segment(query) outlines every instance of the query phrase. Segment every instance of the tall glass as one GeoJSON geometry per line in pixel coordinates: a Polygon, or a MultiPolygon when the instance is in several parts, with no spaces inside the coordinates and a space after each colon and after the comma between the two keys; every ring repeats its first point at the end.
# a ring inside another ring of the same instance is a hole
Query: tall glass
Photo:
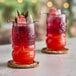
{"type": "Polygon", "coordinates": [[[54,50],[58,50],[56,51],[63,49],[64,49],[64,48],[66,44],[66,16],[63,14],[59,14],[61,15],[56,15],[52,16],[54,15],[49,15],[47,18],[47,39],[46,40],[47,48],[54,50]]]}
{"type": "Polygon", "coordinates": [[[20,64],[29,64],[33,63],[35,55],[35,30],[34,23],[27,24],[21,25],[16,25],[14,22],[12,29],[12,45],[13,49],[12,56],[15,63],[20,64]]]}

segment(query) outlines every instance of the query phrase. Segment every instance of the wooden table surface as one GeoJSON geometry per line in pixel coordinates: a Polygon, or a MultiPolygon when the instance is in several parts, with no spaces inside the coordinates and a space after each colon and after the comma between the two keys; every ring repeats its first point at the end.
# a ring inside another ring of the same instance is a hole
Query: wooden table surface
{"type": "Polygon", "coordinates": [[[67,46],[70,50],[68,54],[54,55],[55,54],[47,55],[49,54],[44,54],[40,52],[43,47],[46,47],[45,41],[36,42],[36,55],[35,60],[38,60],[40,62],[40,66],[35,68],[29,69],[14,69],[7,67],[7,64],[8,60],[12,59],[11,55],[12,49],[11,45],[1,45],[0,48],[0,76],[76,76],[76,38],[70,38],[72,39],[67,39],[67,43],[66,48],[67,46]]]}

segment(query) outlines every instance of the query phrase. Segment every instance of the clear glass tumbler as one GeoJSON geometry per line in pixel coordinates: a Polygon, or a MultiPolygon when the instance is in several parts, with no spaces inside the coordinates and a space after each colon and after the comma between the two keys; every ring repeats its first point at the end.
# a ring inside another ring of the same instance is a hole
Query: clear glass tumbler
{"type": "Polygon", "coordinates": [[[12,55],[14,62],[18,64],[29,64],[33,63],[35,56],[35,28],[34,23],[26,24],[22,25],[18,25],[14,23],[12,27],[12,49],[13,47],[12,55]]]}
{"type": "Polygon", "coordinates": [[[61,15],[56,15],[52,16],[54,15],[49,15],[47,18],[47,22],[46,20],[47,24],[46,22],[47,26],[46,25],[47,28],[47,39],[46,40],[47,48],[55,50],[59,51],[58,50],[64,49],[64,48],[66,44],[66,16],[63,14],[59,14],[61,15]]]}

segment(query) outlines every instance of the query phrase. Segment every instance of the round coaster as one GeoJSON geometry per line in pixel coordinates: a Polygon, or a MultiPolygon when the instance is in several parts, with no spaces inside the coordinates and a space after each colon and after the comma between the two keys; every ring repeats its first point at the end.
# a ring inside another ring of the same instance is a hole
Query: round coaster
{"type": "Polygon", "coordinates": [[[33,61],[33,63],[32,64],[24,65],[16,64],[13,60],[9,60],[8,63],[8,67],[15,68],[22,68],[20,69],[25,68],[25,69],[30,68],[34,68],[38,66],[39,64],[39,62],[37,61],[33,61]]]}
{"type": "Polygon", "coordinates": [[[64,49],[56,51],[51,49],[45,48],[44,47],[41,51],[42,53],[53,54],[67,54],[69,50],[68,48],[64,48],[64,49]]]}

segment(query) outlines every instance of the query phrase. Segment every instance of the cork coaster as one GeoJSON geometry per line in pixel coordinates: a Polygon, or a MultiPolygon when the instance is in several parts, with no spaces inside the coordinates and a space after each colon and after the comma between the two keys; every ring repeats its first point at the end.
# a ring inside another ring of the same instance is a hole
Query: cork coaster
{"type": "Polygon", "coordinates": [[[37,61],[33,61],[33,63],[31,64],[26,65],[22,65],[16,64],[13,60],[9,60],[8,63],[8,67],[14,68],[18,68],[22,69],[25,68],[23,69],[33,68],[37,67],[39,64],[39,62],[37,61]]]}
{"type": "Polygon", "coordinates": [[[67,54],[69,50],[68,48],[64,48],[64,49],[56,51],[51,49],[45,48],[44,47],[41,51],[42,53],[53,54],[67,54]]]}

